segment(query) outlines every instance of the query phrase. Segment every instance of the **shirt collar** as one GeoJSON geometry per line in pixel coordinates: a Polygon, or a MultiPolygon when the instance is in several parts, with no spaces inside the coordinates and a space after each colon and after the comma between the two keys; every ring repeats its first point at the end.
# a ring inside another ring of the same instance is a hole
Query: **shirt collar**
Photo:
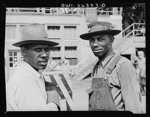
{"type": "Polygon", "coordinates": [[[115,54],[113,50],[104,60],[100,61],[101,62],[103,69],[105,66],[114,55],[115,54]]]}
{"type": "Polygon", "coordinates": [[[41,74],[37,71],[29,64],[26,62],[22,61],[22,62],[24,69],[25,69],[31,72],[35,77],[36,78],[41,76],[41,74]]]}

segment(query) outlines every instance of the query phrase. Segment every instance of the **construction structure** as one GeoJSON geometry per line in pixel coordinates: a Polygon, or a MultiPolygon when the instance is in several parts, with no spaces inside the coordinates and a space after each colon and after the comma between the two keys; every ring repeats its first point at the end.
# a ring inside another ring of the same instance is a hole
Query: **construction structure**
{"type": "Polygon", "coordinates": [[[146,25],[141,23],[135,23],[131,25],[124,30],[122,30],[122,11],[122,7],[113,7],[107,10],[101,10],[94,8],[6,8],[6,17],[5,40],[5,63],[6,83],[9,78],[9,76],[13,71],[15,67],[19,61],[23,60],[20,49],[11,45],[21,39],[20,31],[26,24],[35,23],[41,23],[45,25],[45,28],[51,41],[59,42],[59,46],[52,49],[50,55],[50,59],[56,62],[61,61],[63,59],[67,59],[74,73],[74,78],[82,79],[89,74],[92,68],[91,66],[94,65],[97,59],[93,54],[89,46],[89,42],[84,40],[80,39],[79,35],[88,32],[87,26],[90,22],[95,21],[107,21],[113,23],[116,28],[121,30],[121,33],[114,38],[116,38],[113,46],[115,51],[123,55],[135,55],[137,49],[140,50],[145,50],[145,36],[144,32],[140,27],[146,25]],[[126,32],[130,29],[130,31],[126,32]]]}

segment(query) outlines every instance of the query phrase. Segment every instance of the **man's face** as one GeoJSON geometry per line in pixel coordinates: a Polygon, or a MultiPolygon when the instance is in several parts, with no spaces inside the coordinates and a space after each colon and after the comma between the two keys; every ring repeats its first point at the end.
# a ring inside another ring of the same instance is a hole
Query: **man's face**
{"type": "Polygon", "coordinates": [[[104,35],[100,35],[92,36],[89,40],[90,46],[95,56],[100,57],[105,56],[108,52],[112,50],[113,37],[111,35],[103,34],[104,35]]]}
{"type": "Polygon", "coordinates": [[[35,45],[29,46],[29,47],[26,52],[27,52],[27,58],[26,56],[27,60],[27,61],[30,65],[39,70],[39,69],[42,70],[46,68],[49,58],[50,50],[49,46],[45,45],[42,45],[38,44],[40,45],[35,45]]]}
{"type": "Polygon", "coordinates": [[[143,52],[139,52],[138,55],[140,59],[144,58],[144,53],[143,52]]]}

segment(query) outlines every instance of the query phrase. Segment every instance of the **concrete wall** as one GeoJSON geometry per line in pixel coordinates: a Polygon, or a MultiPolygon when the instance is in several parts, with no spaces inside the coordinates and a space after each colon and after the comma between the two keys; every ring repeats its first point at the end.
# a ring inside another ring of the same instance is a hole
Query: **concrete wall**
{"type": "Polygon", "coordinates": [[[80,20],[82,16],[72,15],[38,15],[22,14],[18,15],[14,14],[15,15],[11,14],[7,14],[9,15],[6,15],[6,23],[19,23],[17,24],[24,23],[47,23],[51,24],[49,23],[56,24],[80,24],[81,22],[80,20]]]}

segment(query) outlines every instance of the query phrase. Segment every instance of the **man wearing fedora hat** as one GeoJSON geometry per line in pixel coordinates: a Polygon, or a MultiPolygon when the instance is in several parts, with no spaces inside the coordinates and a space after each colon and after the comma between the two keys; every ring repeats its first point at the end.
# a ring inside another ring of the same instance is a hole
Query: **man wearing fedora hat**
{"type": "Polygon", "coordinates": [[[58,94],[56,90],[52,90],[46,89],[46,86],[45,81],[40,72],[40,70],[44,70],[46,68],[48,60],[49,60],[50,48],[51,47],[58,45],[59,44],[48,40],[48,36],[42,24],[34,23],[35,24],[30,24],[26,26],[22,29],[22,36],[21,41],[14,44],[13,45],[21,48],[21,51],[24,58],[24,60],[19,64],[6,85],[7,108],[7,111],[55,111],[59,110],[59,98],[58,94]]]}
{"type": "Polygon", "coordinates": [[[87,91],[89,95],[89,110],[92,111],[130,111],[134,113],[140,113],[141,111],[140,105],[137,88],[137,84],[135,80],[136,74],[134,69],[130,61],[124,57],[121,56],[113,51],[112,45],[114,40],[114,36],[120,33],[122,31],[118,30],[115,30],[111,23],[107,22],[100,22],[96,21],[98,22],[93,22],[88,25],[89,31],[88,33],[80,35],[80,39],[81,38],[85,40],[89,40],[89,43],[92,50],[95,56],[99,58],[99,60],[96,65],[95,65],[91,74],[92,81],[91,85],[91,89],[88,89],[87,91]]]}

